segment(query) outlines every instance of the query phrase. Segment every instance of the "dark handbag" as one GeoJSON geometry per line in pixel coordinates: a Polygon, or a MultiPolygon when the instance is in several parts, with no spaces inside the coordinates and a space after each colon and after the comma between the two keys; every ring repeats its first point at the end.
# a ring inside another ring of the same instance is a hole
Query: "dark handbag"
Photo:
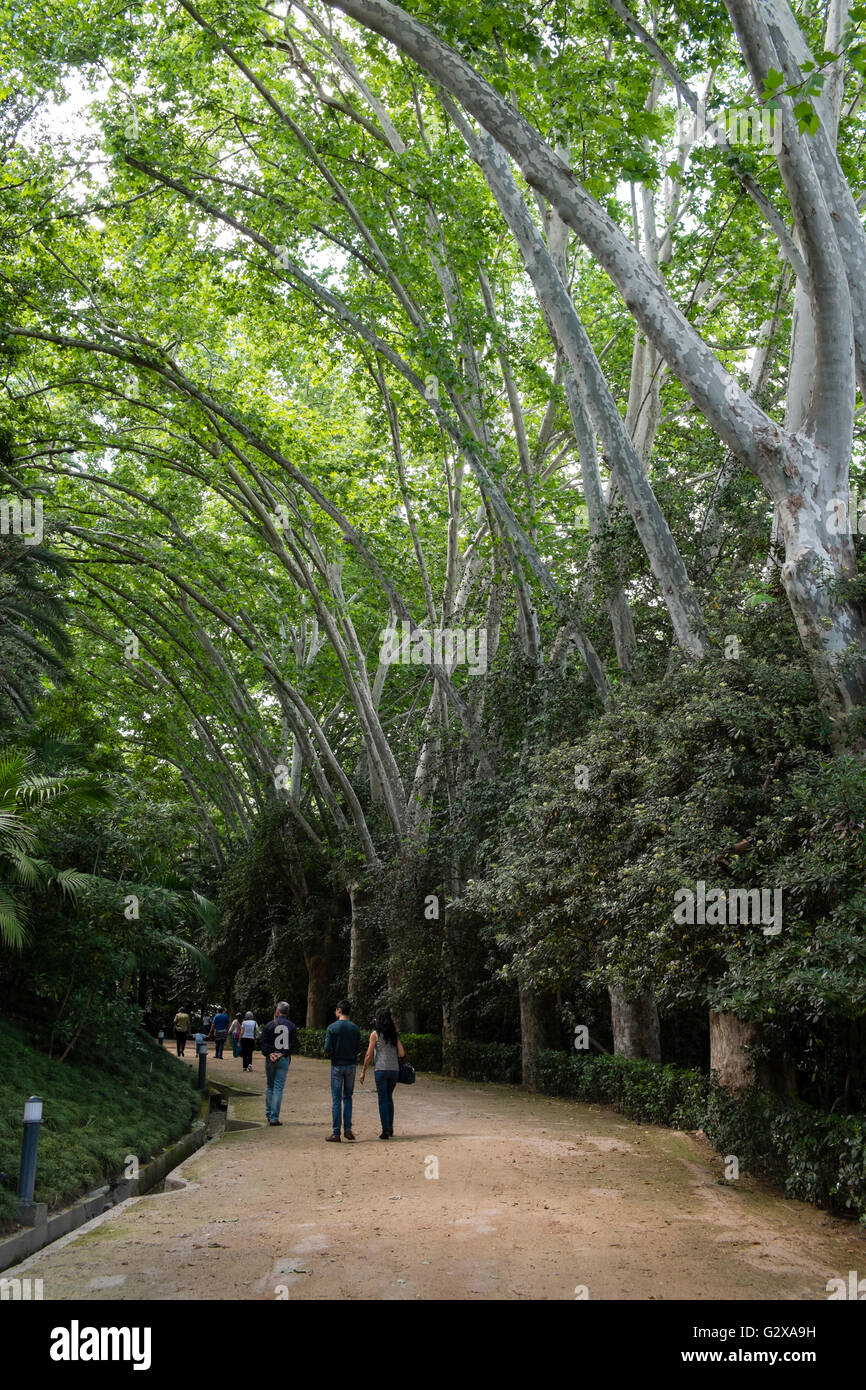
{"type": "Polygon", "coordinates": [[[404,1057],[403,1059],[398,1061],[398,1083],[410,1085],[415,1083],[416,1076],[414,1067],[409,1064],[408,1059],[404,1057]]]}

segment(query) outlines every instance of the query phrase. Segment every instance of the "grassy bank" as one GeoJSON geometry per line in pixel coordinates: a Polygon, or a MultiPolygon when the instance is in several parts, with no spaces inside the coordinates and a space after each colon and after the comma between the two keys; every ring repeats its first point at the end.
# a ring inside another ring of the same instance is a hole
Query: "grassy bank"
{"type": "Polygon", "coordinates": [[[5,1175],[0,1185],[0,1225],[13,1221],[17,1208],[16,1194],[25,1100],[33,1093],[43,1098],[43,1111],[35,1199],[55,1207],[67,1204],[89,1189],[122,1174],[128,1154],[142,1163],[187,1131],[200,1104],[191,1073],[142,1033],[135,1037],[134,1046],[85,1062],[71,1058],[60,1065],[32,1047],[18,1027],[0,1022],[0,1170],[5,1175]]]}

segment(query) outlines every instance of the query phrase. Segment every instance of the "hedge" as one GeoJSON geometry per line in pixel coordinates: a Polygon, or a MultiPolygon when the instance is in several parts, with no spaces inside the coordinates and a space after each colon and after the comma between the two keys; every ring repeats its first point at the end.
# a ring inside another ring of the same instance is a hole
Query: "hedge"
{"type": "Polygon", "coordinates": [[[808,1105],[755,1089],[735,1098],[714,1085],[710,1093],[707,1117],[703,1127],[717,1151],[738,1155],[741,1166],[759,1173],[783,1185],[786,1195],[824,1207],[852,1212],[866,1226],[866,1118],[853,1115],[838,1115],[817,1111],[808,1105]]]}
{"type": "Polygon", "coordinates": [[[827,1208],[852,1212],[866,1225],[866,1118],[825,1113],[800,1102],[754,1088],[735,1097],[722,1089],[714,1078],[689,1069],[614,1056],[578,1056],[543,1051],[536,1062],[541,1092],[612,1105],[636,1120],[685,1129],[702,1129],[718,1153],[737,1156],[742,1171],[754,1172],[781,1185],[787,1195],[827,1208]]]}
{"type": "MultiPolygon", "coordinates": [[[[437,1035],[404,1033],[399,1036],[410,1061],[417,1070],[439,1072],[442,1068],[442,1040],[437,1035]]],[[[298,1028],[298,1032],[301,1055],[321,1059],[324,1055],[325,1029],[298,1028]]],[[[360,1055],[365,1054],[369,1039],[369,1031],[362,1030],[360,1055]]]]}
{"type": "Polygon", "coordinates": [[[518,1085],[522,1083],[521,1046],[517,1045],[493,1043],[482,1043],[463,1040],[459,1040],[446,1044],[443,1050],[443,1070],[464,1079],[476,1081],[490,1081],[518,1085]]]}
{"type": "MultiPolygon", "coordinates": [[[[448,1043],[443,1057],[442,1039],[438,1035],[403,1033],[399,1036],[411,1062],[418,1071],[446,1072],[468,1080],[491,1081],[519,1085],[521,1081],[521,1045],[459,1041],[448,1043]]],[[[323,1057],[325,1029],[298,1028],[301,1055],[316,1058],[323,1057]]],[[[370,1032],[362,1030],[360,1055],[366,1052],[370,1032]]]]}
{"type": "Polygon", "coordinates": [[[710,1084],[709,1078],[696,1071],[618,1056],[579,1056],[545,1050],[539,1054],[536,1064],[539,1091],[544,1093],[612,1105],[638,1120],[685,1129],[704,1128],[710,1084]]]}

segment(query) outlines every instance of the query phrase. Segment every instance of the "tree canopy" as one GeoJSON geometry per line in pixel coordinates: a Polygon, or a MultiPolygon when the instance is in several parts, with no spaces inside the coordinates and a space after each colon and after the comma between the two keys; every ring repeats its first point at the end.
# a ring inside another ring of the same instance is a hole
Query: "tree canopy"
{"type": "MultiPolygon", "coordinates": [[[[111,983],[155,970],[166,1005],[192,986],[202,951],[233,995],[281,993],[288,973],[317,1026],[336,988],[391,1003],[433,1032],[540,1041],[599,1011],[600,1001],[705,1027],[707,1011],[762,1025],[766,1051],[788,1049],[816,1102],[866,1085],[862,933],[864,617],[858,489],[863,485],[866,331],[865,7],[846,0],[639,4],[602,0],[505,5],[341,0],[154,2],[105,10],[84,0],[58,0],[25,13],[5,7],[0,209],[7,252],[0,268],[0,473],[6,501],[0,555],[0,721],[16,809],[32,771],[112,793],[88,830],[71,810],[33,812],[79,889],[80,937],[111,983]],[[721,892],[782,891],[784,928],[675,920],[676,894],[701,882],[721,892]]],[[[9,819],[10,856],[33,853],[29,827],[9,819]]],[[[57,950],[72,909],[53,899],[57,950]]]]}

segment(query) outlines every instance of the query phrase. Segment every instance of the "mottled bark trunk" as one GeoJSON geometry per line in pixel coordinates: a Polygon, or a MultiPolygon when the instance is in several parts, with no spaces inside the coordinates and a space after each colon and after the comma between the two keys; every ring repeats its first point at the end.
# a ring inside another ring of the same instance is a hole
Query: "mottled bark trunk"
{"type": "Polygon", "coordinates": [[[304,955],[308,974],[308,983],[306,1021],[306,1028],[321,1028],[328,1025],[328,996],[330,969],[330,952],[313,951],[304,955]]]}
{"type": "Polygon", "coordinates": [[[345,917],[346,901],[344,894],[338,894],[331,902],[320,936],[305,952],[305,959],[308,975],[308,985],[306,1023],[307,1028],[323,1028],[330,1022],[329,998],[334,950],[341,924],[345,917]]]}
{"type": "MultiPolygon", "coordinates": [[[[600,535],[610,518],[599,471],[595,436],[577,383],[570,369],[566,372],[564,384],[566,399],[577,442],[590,532],[593,537],[600,535]]],[[[637,642],[630,608],[621,581],[616,577],[608,588],[606,603],[612,626],[618,663],[622,671],[637,672],[637,642]]]]}
{"type": "Polygon", "coordinates": [[[392,961],[389,967],[387,981],[389,1003],[401,1032],[417,1032],[418,1010],[412,998],[406,999],[406,982],[403,967],[392,961]]]}
{"type": "Polygon", "coordinates": [[[365,909],[368,899],[368,892],[356,883],[348,886],[351,909],[350,932],[350,957],[348,979],[348,995],[353,1008],[353,1014],[356,1019],[361,1016],[364,991],[364,970],[366,962],[366,934],[365,909]]]}
{"type": "Polygon", "coordinates": [[[459,940],[460,926],[459,913],[449,905],[459,896],[462,884],[459,866],[452,865],[449,876],[443,923],[442,988],[441,1008],[442,1020],[443,1065],[448,1075],[454,1075],[455,1071],[448,1059],[448,1046],[459,1041],[462,1035],[462,987],[459,963],[459,940]]]}
{"type": "Polygon", "coordinates": [[[635,525],[671,619],[677,641],[687,655],[697,658],[705,656],[709,643],[697,595],[693,589],[678,547],[628,434],[585,329],[513,179],[505,150],[491,137],[485,134],[475,141],[467,126],[460,127],[517,243],[540,304],[573,373],[591,421],[609,456],[611,470],[635,525]]]}
{"type": "Polygon", "coordinates": [[[536,1090],[538,1083],[537,1061],[539,1052],[556,1046],[558,1027],[553,997],[520,987],[519,994],[521,1037],[522,1071],[523,1086],[529,1090],[536,1090]]]}
{"type": "Polygon", "coordinates": [[[649,991],[630,1001],[621,987],[610,987],[609,992],[615,1055],[657,1062],[661,1061],[659,1018],[653,994],[649,991]]]}
{"type": "Polygon", "coordinates": [[[745,1049],[756,1041],[759,1027],[756,1023],[743,1021],[732,1013],[723,1013],[711,1011],[709,1016],[710,1034],[710,1068],[718,1074],[719,1083],[727,1092],[738,1093],[756,1084],[755,1063],[745,1049]]]}
{"type": "Polygon", "coordinates": [[[748,1049],[761,1041],[761,1026],[759,1022],[742,1020],[732,1013],[719,1013],[710,1011],[710,1067],[717,1072],[720,1085],[734,1095],[754,1085],[781,1096],[796,1096],[798,1091],[796,1071],[792,1060],[787,1054],[777,1051],[765,1057],[753,1057],[748,1049]]]}
{"type": "MultiPolygon", "coordinates": [[[[811,468],[802,469],[803,437],[781,429],[738,384],[668,295],[663,282],[601,206],[593,200],[534,127],[460,57],[404,11],[376,0],[325,0],[385,36],[422,65],[513,156],[533,189],[546,199],[577,234],[618,287],[634,319],[732,453],[753,470],[779,508],[791,503],[813,510],[816,479],[811,468]]],[[[801,138],[789,100],[783,97],[778,115],[782,136],[777,158],[805,264],[816,337],[816,372],[807,436],[828,461],[836,487],[847,487],[853,421],[855,348],[861,386],[866,389],[866,237],[853,196],[823,125],[808,142],[801,138]]],[[[866,628],[850,607],[830,602],[825,584],[818,594],[808,575],[823,564],[826,546],[795,543],[786,535],[790,553],[783,577],[801,635],[812,658],[826,707],[846,713],[866,695],[866,666],[857,655],[848,667],[839,660],[842,650],[864,643],[866,628]]],[[[781,0],[760,7],[743,0],[726,0],[742,52],[757,88],[762,89],[770,67],[789,67],[807,48],[789,6],[781,0]]],[[[682,645],[698,657],[706,650],[705,636],[689,590],[680,584],[664,597],[681,610],[672,618],[682,645]]],[[[465,137],[471,149],[477,143],[468,128],[465,137]]]]}
{"type": "Polygon", "coordinates": [[[857,566],[852,535],[846,531],[859,525],[855,508],[848,508],[847,468],[842,478],[817,451],[803,451],[810,466],[800,465],[801,489],[792,489],[778,507],[779,531],[786,550],[781,576],[802,642],[812,667],[822,704],[835,719],[840,736],[847,716],[866,700],[866,626],[862,606],[839,597],[837,585],[856,576],[857,566]]]}
{"type": "Polygon", "coordinates": [[[460,939],[463,929],[459,912],[451,903],[459,901],[464,887],[464,868],[459,859],[451,859],[445,883],[445,911],[442,922],[442,1045],[443,1067],[450,1076],[456,1076],[456,1071],[449,1059],[448,1052],[449,1045],[463,1037],[464,1012],[463,956],[460,939]]]}

